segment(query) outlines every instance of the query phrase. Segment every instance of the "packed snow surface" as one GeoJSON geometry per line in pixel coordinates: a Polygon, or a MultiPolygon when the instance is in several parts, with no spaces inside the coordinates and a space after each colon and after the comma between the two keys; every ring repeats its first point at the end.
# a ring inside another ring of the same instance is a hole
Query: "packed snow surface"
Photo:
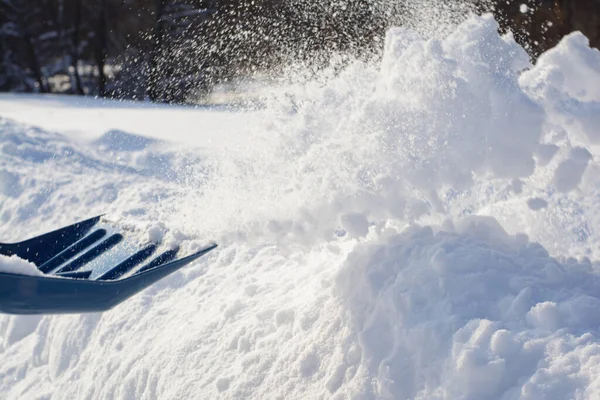
{"type": "Polygon", "coordinates": [[[0,97],[0,238],[11,242],[103,212],[148,231],[149,239],[166,237],[191,249],[210,238],[220,244],[218,249],[107,313],[71,316],[0,316],[0,399],[179,399],[202,398],[243,399],[597,399],[600,395],[600,289],[598,232],[600,220],[600,52],[590,49],[586,37],[574,32],[533,64],[510,36],[498,36],[496,22],[489,16],[469,18],[444,39],[425,39],[403,28],[389,30],[381,65],[354,64],[332,79],[291,87],[260,111],[203,110],[92,102],[84,105],[51,97],[0,97]]]}

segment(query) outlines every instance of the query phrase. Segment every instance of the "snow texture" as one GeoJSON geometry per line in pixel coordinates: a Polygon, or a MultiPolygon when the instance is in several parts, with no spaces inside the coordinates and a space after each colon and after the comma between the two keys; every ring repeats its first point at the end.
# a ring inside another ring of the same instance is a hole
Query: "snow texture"
{"type": "Polygon", "coordinates": [[[50,96],[0,95],[0,238],[12,242],[100,213],[148,232],[148,240],[169,240],[191,250],[210,238],[219,243],[218,249],[106,313],[63,316],[0,316],[0,398],[105,399],[271,398],[394,399],[596,399],[600,390],[600,237],[600,175],[599,152],[600,56],[580,33],[573,33],[533,64],[510,35],[499,36],[492,16],[472,16],[443,38],[426,38],[402,28],[390,29],[385,39],[385,53],[380,66],[356,62],[333,78],[284,87],[262,110],[236,111],[141,106],[90,100],[85,104],[50,96]]]}

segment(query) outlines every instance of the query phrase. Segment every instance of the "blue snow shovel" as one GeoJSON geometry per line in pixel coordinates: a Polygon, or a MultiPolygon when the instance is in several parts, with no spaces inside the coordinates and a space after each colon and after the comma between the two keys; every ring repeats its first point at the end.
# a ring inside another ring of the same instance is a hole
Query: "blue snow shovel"
{"type": "Polygon", "coordinates": [[[54,314],[96,312],[108,310],[161,279],[190,263],[217,247],[216,243],[207,245],[195,253],[181,257],[179,248],[168,248],[158,243],[139,244],[133,240],[128,240],[126,232],[98,216],[18,243],[8,244],[0,243],[0,255],[10,256],[15,255],[36,265],[40,275],[26,275],[4,272],[0,272],[0,312],[15,314],[54,314]]]}

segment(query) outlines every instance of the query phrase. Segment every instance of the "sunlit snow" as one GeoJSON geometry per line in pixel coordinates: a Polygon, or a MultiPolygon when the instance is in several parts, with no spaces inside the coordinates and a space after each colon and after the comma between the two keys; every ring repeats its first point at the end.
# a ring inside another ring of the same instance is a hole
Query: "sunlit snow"
{"type": "Polygon", "coordinates": [[[149,238],[163,238],[190,248],[214,239],[220,248],[108,312],[73,316],[0,316],[0,399],[190,399],[194,398],[265,399],[595,399],[600,391],[600,256],[596,232],[600,227],[600,148],[600,52],[590,49],[584,36],[574,32],[533,64],[511,36],[498,36],[496,22],[489,16],[469,18],[444,39],[425,39],[403,28],[389,30],[381,65],[355,63],[325,83],[291,86],[256,111],[143,105],[95,100],[66,100],[50,96],[0,95],[0,240],[15,241],[101,213],[148,231],[149,238]]]}

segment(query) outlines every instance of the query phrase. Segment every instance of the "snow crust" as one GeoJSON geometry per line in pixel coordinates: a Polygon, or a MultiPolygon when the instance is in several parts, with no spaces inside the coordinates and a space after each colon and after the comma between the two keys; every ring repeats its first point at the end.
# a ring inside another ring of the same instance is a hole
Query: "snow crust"
{"type": "Polygon", "coordinates": [[[160,120],[150,116],[159,111],[91,105],[81,109],[66,104],[52,110],[75,116],[69,122],[40,113],[28,117],[25,107],[56,108],[55,99],[15,100],[9,108],[0,98],[0,238],[11,242],[102,212],[146,230],[150,241],[164,237],[190,248],[212,238],[220,248],[107,313],[69,316],[0,316],[0,398],[185,399],[189,398],[478,399],[596,399],[600,388],[600,290],[598,232],[600,225],[600,173],[598,139],[600,56],[581,34],[573,33],[533,64],[511,36],[499,36],[492,16],[471,17],[444,38],[427,39],[400,27],[388,31],[381,65],[353,64],[336,77],[288,88],[264,110],[243,114],[232,112],[226,129],[211,131],[211,117],[227,120],[222,111],[162,109],[160,120]],[[117,112],[106,129],[88,127],[110,110],[117,112]],[[73,129],[101,130],[84,142],[74,138],[73,129]]]}

